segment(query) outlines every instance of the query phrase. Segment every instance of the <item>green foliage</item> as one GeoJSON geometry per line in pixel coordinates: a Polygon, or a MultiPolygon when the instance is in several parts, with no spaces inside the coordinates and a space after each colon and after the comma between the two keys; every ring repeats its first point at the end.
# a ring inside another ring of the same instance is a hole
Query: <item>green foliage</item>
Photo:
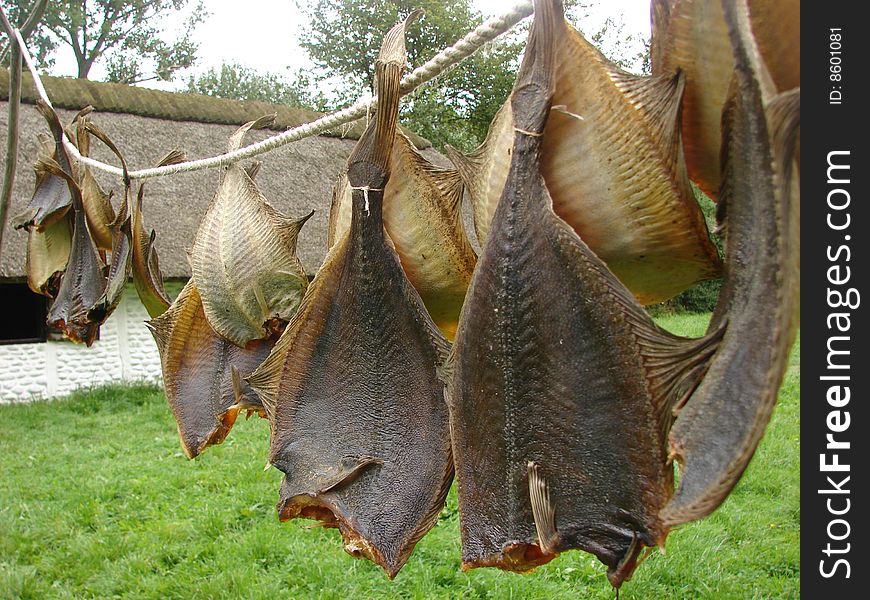
{"type": "MultiPolygon", "coordinates": [[[[66,400],[0,407],[0,455],[4,456],[0,479],[0,598],[414,598],[614,598],[602,565],[590,554],[572,551],[525,576],[486,569],[461,572],[459,529],[455,489],[435,528],[421,540],[403,571],[391,583],[377,566],[345,555],[337,530],[307,529],[308,521],[278,522],[274,509],[282,473],[274,469],[262,472],[268,445],[268,423],[259,419],[239,420],[227,440],[193,461],[186,460],[179,446],[176,428],[162,392],[152,387],[109,387],[78,393],[66,400]]],[[[753,460],[729,499],[712,516],[673,531],[667,539],[667,554],[655,550],[621,590],[620,598],[795,598],[800,594],[799,401],[799,341],[795,346],[775,414],[753,460]]],[[[682,335],[696,335],[704,331],[709,315],[677,315],[658,320],[662,325],[682,335]]]]}
{"type": "MultiPolygon", "coordinates": [[[[193,41],[193,30],[206,16],[202,0],[198,0],[185,23],[183,31],[173,40],[166,41],[160,27],[160,18],[166,14],[184,9],[190,5],[190,0],[93,0],[89,3],[78,0],[53,0],[48,3],[42,23],[31,38],[37,61],[44,68],[52,65],[51,53],[63,46],[70,47],[77,61],[77,78],[87,78],[92,67],[98,60],[105,59],[109,81],[130,84],[152,79],[171,80],[178,70],[194,64],[198,47],[193,41]]],[[[4,10],[8,7],[15,18],[28,12],[35,0],[3,0],[4,10]]]]}
{"type": "Polygon", "coordinates": [[[283,104],[293,106],[302,106],[317,109],[325,104],[322,94],[310,92],[313,87],[305,74],[298,73],[294,79],[286,79],[275,73],[263,73],[236,63],[222,65],[219,69],[211,68],[204,74],[189,78],[187,84],[187,92],[217,97],[245,100],[258,100],[275,104],[283,104]]]}
{"type": "MultiPolygon", "coordinates": [[[[483,19],[467,0],[313,0],[310,4],[300,2],[299,7],[310,21],[310,26],[302,35],[300,43],[317,66],[317,80],[335,82],[335,105],[347,104],[356,99],[363,89],[373,89],[373,66],[383,35],[399,20],[418,7],[426,11],[421,20],[412,25],[407,34],[408,61],[412,67],[419,66],[479,24],[483,19]]],[[[483,139],[495,113],[510,92],[522,44],[516,41],[494,42],[439,78],[437,82],[419,89],[403,101],[401,116],[403,124],[432,141],[440,150],[448,143],[464,150],[470,150],[483,139]]]]}

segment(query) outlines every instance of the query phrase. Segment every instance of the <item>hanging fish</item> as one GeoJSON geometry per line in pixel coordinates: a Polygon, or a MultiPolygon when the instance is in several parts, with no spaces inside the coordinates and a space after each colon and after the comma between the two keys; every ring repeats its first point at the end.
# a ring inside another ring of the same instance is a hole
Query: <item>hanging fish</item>
{"type": "Polygon", "coordinates": [[[81,193],[74,179],[55,161],[48,159],[40,163],[39,168],[49,175],[65,180],[69,190],[74,214],[74,224],[72,236],[72,244],[68,263],[55,299],[48,312],[47,321],[50,326],[60,329],[69,340],[76,342],[82,342],[90,346],[93,342],[99,330],[99,323],[91,319],[87,313],[105,292],[106,280],[103,274],[103,265],[98,256],[87,229],[86,220],[82,204],[81,193]]]}
{"type": "Polygon", "coordinates": [[[311,518],[341,530],[346,552],[375,561],[392,579],[407,560],[417,542],[435,523],[446,498],[453,473],[442,383],[436,370],[448,347],[403,270],[399,258],[384,234],[383,206],[396,127],[401,73],[406,63],[404,27],[420,14],[416,11],[387,34],[375,65],[378,110],[348,160],[347,176],[353,193],[351,225],[338,237],[304,297],[302,305],[266,361],[247,380],[261,399],[271,424],[270,463],[285,473],[278,506],[280,519],[311,518]]]}
{"type": "MultiPolygon", "coordinates": [[[[652,74],[668,75],[680,71],[685,75],[686,85],[682,109],[682,137],[689,176],[707,196],[716,200],[721,186],[719,156],[722,143],[721,125],[722,117],[734,71],[734,62],[721,0],[655,0],[652,11],[667,12],[667,18],[654,34],[653,47],[663,47],[663,52],[652,60],[652,74]],[[669,4],[667,9],[655,6],[669,4]]],[[[794,33],[800,30],[799,0],[754,0],[749,4],[752,33],[751,52],[761,54],[757,77],[766,94],[786,91],[800,85],[800,37],[794,33]]]]}
{"type": "MultiPolygon", "coordinates": [[[[132,268],[133,282],[139,298],[151,318],[161,315],[168,309],[171,303],[165,289],[155,245],[156,231],[151,229],[150,234],[146,234],[142,207],[144,191],[144,184],[140,184],[136,201],[132,208],[133,219],[132,226],[132,268]]],[[[173,150],[158,162],[157,166],[165,166],[182,162],[186,158],[180,150],[173,150]]]]}
{"type": "Polygon", "coordinates": [[[122,167],[125,192],[123,201],[116,216],[108,201],[92,176],[88,179],[89,171],[86,166],[82,168],[81,185],[97,185],[96,189],[91,189],[90,212],[85,203],[84,188],[82,188],[84,210],[88,224],[88,229],[97,248],[101,248],[99,240],[108,233],[111,243],[111,259],[106,277],[104,293],[88,311],[88,319],[102,325],[119,304],[130,275],[132,263],[132,242],[131,219],[129,215],[130,193],[131,184],[126,161],[117,147],[97,125],[91,122],[87,116],[81,114],[77,119],[77,132],[79,151],[88,151],[90,146],[90,135],[94,135],[108,147],[120,160],[122,167]],[[106,226],[100,223],[109,216],[109,211],[112,211],[113,221],[106,226]]]}
{"type": "MultiPolygon", "coordinates": [[[[35,191],[25,211],[15,219],[15,228],[42,231],[54,222],[64,217],[72,205],[70,191],[66,181],[63,177],[55,175],[45,167],[49,160],[38,160],[34,167],[36,179],[35,191]]],[[[36,103],[36,109],[46,120],[52,133],[54,148],[50,155],[46,157],[58,165],[62,172],[72,177],[73,171],[67,154],[62,142],[63,128],[56,114],[50,106],[38,99],[36,103]]],[[[41,153],[45,153],[44,147],[41,153]]]]}
{"type": "Polygon", "coordinates": [[[668,530],[659,514],[673,493],[673,469],[668,461],[666,442],[674,404],[693,389],[718,345],[721,329],[697,341],[675,336],[657,327],[632,295],[567,223],[555,214],[544,167],[550,122],[559,115],[550,109],[559,74],[560,30],[564,30],[561,2],[538,0],[529,40],[511,99],[513,141],[509,149],[510,167],[461,315],[451,362],[452,379],[447,395],[459,500],[463,568],[491,566],[524,573],[573,547],[591,552],[607,565],[609,581],[616,587],[631,576],[643,547],[663,546],[668,530]]]}
{"type": "MultiPolygon", "coordinates": [[[[115,244],[112,227],[116,222],[116,216],[111,201],[114,192],[106,193],[94,177],[89,167],[82,164],[79,168],[79,184],[82,194],[84,208],[89,231],[98,250],[112,251],[115,244]]],[[[76,131],[77,147],[81,155],[87,158],[90,154],[90,134],[87,129],[90,121],[88,113],[80,114],[76,120],[76,131]]]]}
{"type": "MultiPolygon", "coordinates": [[[[465,232],[460,211],[463,189],[462,180],[457,171],[434,166],[414,148],[413,143],[398,130],[390,159],[391,176],[384,190],[383,220],[388,237],[393,244],[408,278],[421,297],[432,318],[446,336],[452,339],[476,259],[465,232]]],[[[346,175],[342,175],[334,190],[329,222],[328,242],[330,247],[350,226],[352,208],[351,188],[346,175]]]]}
{"type": "MultiPolygon", "coordinates": [[[[65,215],[47,226],[41,231],[34,227],[29,228],[26,258],[26,269],[28,285],[32,291],[52,298],[56,296],[60,283],[60,279],[68,261],[72,243],[73,222],[71,214],[68,210],[65,215]]],[[[37,161],[53,158],[55,143],[47,136],[41,133],[37,135],[39,147],[37,161]]]]}
{"type": "MultiPolygon", "coordinates": [[[[296,311],[308,281],[301,263],[296,254],[297,237],[301,228],[313,212],[299,219],[291,220],[279,214],[268,203],[246,171],[239,164],[232,164],[225,169],[214,199],[202,220],[194,240],[191,255],[192,276],[200,293],[206,317],[216,332],[242,348],[250,341],[268,336],[268,320],[288,320],[296,311]]],[[[274,114],[243,125],[230,139],[226,151],[237,150],[249,129],[265,126],[274,120],[274,114]]]]}
{"type": "Polygon", "coordinates": [[[88,311],[88,319],[100,324],[104,323],[119,304],[130,275],[132,254],[132,243],[131,220],[127,213],[127,204],[123,202],[114,223],[110,224],[110,229],[113,240],[111,252],[111,259],[106,279],[105,290],[103,294],[88,311]]]}
{"type": "Polygon", "coordinates": [[[763,84],[758,79],[760,63],[754,50],[746,1],[723,2],[724,15],[733,49],[735,83],[723,116],[723,181],[720,196],[720,214],[725,218],[726,274],[714,320],[727,323],[726,333],[703,381],[681,409],[669,437],[669,454],[683,465],[678,491],[661,513],[666,526],[673,526],[703,517],[719,506],[739,479],[752,456],[770,418],[787,363],[789,349],[794,339],[799,305],[799,207],[791,193],[795,184],[793,159],[800,116],[799,89],[772,98],[765,109],[763,84]]]}
{"type": "Polygon", "coordinates": [[[194,458],[208,446],[221,443],[229,433],[240,411],[255,412],[264,416],[262,404],[242,379],[267,357],[277,338],[278,331],[266,338],[253,342],[246,348],[240,348],[214,332],[205,317],[201,300],[193,280],[189,280],[169,309],[147,323],[160,352],[165,392],[177,424],[182,447],[189,458],[194,458]]]}
{"type": "MultiPolygon", "coordinates": [[[[683,163],[679,129],[680,102],[685,81],[678,75],[643,77],[628,74],[609,62],[583,36],[562,19],[553,32],[557,49],[552,117],[548,120],[542,148],[541,169],[557,214],[566,221],[644,305],[664,301],[698,282],[720,276],[720,260],[690,186],[683,163]]],[[[472,201],[476,231],[480,244],[484,243],[512,161],[514,119],[509,98],[492,123],[486,141],[468,157],[448,148],[448,153],[462,175],[472,201]]]]}

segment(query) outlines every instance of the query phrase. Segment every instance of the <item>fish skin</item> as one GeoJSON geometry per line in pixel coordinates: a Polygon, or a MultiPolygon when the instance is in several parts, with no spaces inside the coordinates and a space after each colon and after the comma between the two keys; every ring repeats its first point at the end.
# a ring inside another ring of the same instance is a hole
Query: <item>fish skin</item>
{"type": "MultiPolygon", "coordinates": [[[[42,231],[56,221],[64,217],[71,208],[73,200],[68,186],[63,177],[44,170],[42,162],[38,161],[34,168],[36,178],[35,191],[26,209],[13,220],[15,229],[35,229],[42,231]]],[[[65,174],[73,176],[73,169],[62,143],[63,128],[54,110],[40,99],[36,103],[36,109],[46,120],[53,137],[54,148],[50,155],[45,157],[54,161],[65,174]]],[[[45,149],[40,153],[45,155],[45,149]]]]}
{"type": "MultiPolygon", "coordinates": [[[[272,318],[287,320],[295,313],[308,282],[304,269],[296,254],[296,243],[300,229],[313,212],[299,219],[288,219],[276,211],[266,200],[241,165],[233,164],[226,167],[212,203],[201,221],[191,249],[192,276],[201,296],[206,316],[214,330],[240,347],[268,335],[266,325],[272,318]]],[[[228,151],[238,148],[248,129],[261,126],[275,118],[271,115],[242,126],[229,140],[228,151]]]]}
{"type": "Polygon", "coordinates": [[[795,205],[791,187],[796,184],[793,159],[800,116],[799,89],[772,99],[765,111],[765,88],[759,79],[746,2],[722,2],[735,62],[735,84],[723,118],[723,179],[719,212],[724,216],[727,270],[714,320],[725,324],[725,335],[704,379],[680,411],[669,437],[670,455],[683,465],[678,491],[662,512],[662,518],[670,527],[701,518],[716,509],[733,489],[749,462],[772,414],[796,331],[799,306],[799,205],[795,205]]]}
{"type": "Polygon", "coordinates": [[[244,382],[241,390],[236,390],[233,381],[233,368],[245,377],[267,357],[276,340],[277,335],[253,342],[246,348],[239,348],[213,331],[205,318],[200,297],[193,281],[189,280],[169,309],[147,323],[160,352],[165,392],[177,424],[182,448],[189,459],[196,457],[208,447],[225,441],[241,409],[261,413],[262,406],[244,382]]]}
{"type": "MultiPolygon", "coordinates": [[[[548,121],[543,144],[541,169],[557,214],[571,225],[591,248],[644,305],[662,302],[702,280],[718,278],[721,273],[721,262],[693,193],[684,167],[679,128],[680,102],[683,89],[683,77],[672,74],[641,77],[626,73],[608,61],[564,19],[553,32],[557,44],[553,112],[548,121]]],[[[511,162],[510,148],[513,141],[512,112],[509,102],[499,110],[484,143],[468,157],[448,148],[448,154],[461,173],[473,204],[477,237],[483,244],[511,162]]]]}
{"type": "Polygon", "coordinates": [[[348,176],[353,188],[351,225],[333,246],[303,300],[302,305],[267,360],[247,380],[261,397],[271,424],[270,463],[285,473],[278,506],[280,519],[311,518],[341,530],[346,551],[355,557],[365,557],[380,565],[392,579],[409,557],[417,541],[434,525],[443,506],[453,475],[443,384],[437,366],[443,361],[448,345],[429,316],[419,296],[409,282],[385,234],[382,210],[398,107],[399,80],[405,65],[404,24],[400,24],[387,35],[376,68],[380,109],[348,160],[348,176]]]}
{"type": "MultiPolygon", "coordinates": [[[[408,279],[418,292],[433,319],[447,338],[452,340],[476,259],[475,253],[467,237],[460,212],[463,189],[462,179],[457,171],[434,166],[415,149],[411,141],[399,130],[396,135],[390,162],[391,175],[384,192],[383,217],[386,232],[398,255],[408,279]]],[[[351,190],[346,174],[342,174],[334,189],[329,222],[329,246],[348,229],[351,218],[351,190]]]]}
{"type": "Polygon", "coordinates": [[[509,174],[467,297],[453,349],[447,397],[459,499],[463,569],[492,566],[523,573],[549,561],[563,551],[576,548],[594,553],[608,568],[608,578],[615,588],[631,576],[643,547],[663,545],[668,530],[658,514],[673,493],[673,469],[668,460],[665,442],[672,420],[675,399],[696,385],[717,345],[719,332],[697,340],[684,339],[659,329],[624,286],[566,222],[555,214],[541,166],[553,90],[555,41],[551,31],[561,23],[561,3],[539,0],[524,61],[512,99],[515,133],[509,174]]]}

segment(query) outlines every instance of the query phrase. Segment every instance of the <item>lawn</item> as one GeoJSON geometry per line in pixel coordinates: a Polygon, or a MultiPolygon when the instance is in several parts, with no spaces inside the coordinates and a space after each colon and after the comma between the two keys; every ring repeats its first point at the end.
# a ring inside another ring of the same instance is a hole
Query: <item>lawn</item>
{"type": "MultiPolygon", "coordinates": [[[[279,524],[274,510],[281,473],[274,469],[263,472],[268,440],[267,422],[256,419],[238,422],[226,442],[191,462],[184,458],[162,390],[148,387],[109,387],[80,393],[59,401],[0,407],[0,598],[614,598],[602,564],[586,553],[571,551],[531,574],[522,576],[489,569],[461,572],[456,493],[452,491],[438,525],[420,542],[406,566],[391,583],[377,566],[344,554],[337,531],[306,527],[307,521],[279,524]]],[[[798,339],[771,424],[745,475],[724,505],[709,518],[671,532],[665,553],[656,550],[621,589],[620,598],[791,598],[799,596],[799,343],[798,339]]],[[[679,333],[700,335],[709,316],[659,316],[659,323],[679,333]]]]}

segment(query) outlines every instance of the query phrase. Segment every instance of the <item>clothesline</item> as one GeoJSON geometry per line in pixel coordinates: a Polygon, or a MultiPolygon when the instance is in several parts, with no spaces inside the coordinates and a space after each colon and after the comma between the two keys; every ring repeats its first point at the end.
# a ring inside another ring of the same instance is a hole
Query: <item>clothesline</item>
{"type": "MultiPolygon", "coordinates": [[[[376,105],[377,97],[367,99],[361,99],[349,107],[323,116],[311,122],[292,128],[261,141],[227,153],[208,158],[189,161],[167,166],[130,171],[128,176],[132,179],[144,179],[223,166],[266,153],[283,145],[325,132],[363,116],[376,105]]],[[[481,47],[509,30],[533,12],[533,3],[527,0],[519,3],[503,15],[489,19],[451,46],[446,48],[402,79],[400,91],[406,94],[429,81],[470,56],[481,47]]],[[[42,100],[51,106],[51,101],[47,94],[28,49],[19,32],[16,28],[14,33],[23,58],[31,73],[38,94],[42,100]]],[[[124,172],[119,168],[81,155],[76,147],[64,135],[64,145],[72,158],[92,168],[122,177],[124,172]]]]}

